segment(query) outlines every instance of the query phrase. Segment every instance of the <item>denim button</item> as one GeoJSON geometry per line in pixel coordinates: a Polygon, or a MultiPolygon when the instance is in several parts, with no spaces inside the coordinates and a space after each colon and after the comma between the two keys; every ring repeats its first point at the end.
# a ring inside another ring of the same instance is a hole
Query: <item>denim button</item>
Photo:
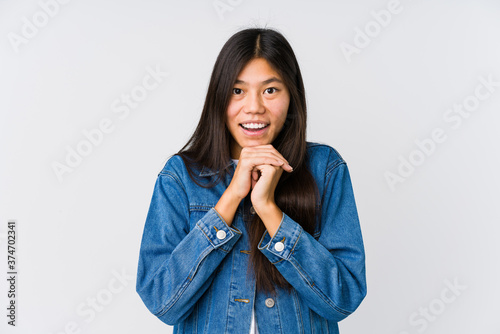
{"type": "Polygon", "coordinates": [[[254,208],[253,207],[252,205],[249,210],[252,215],[254,215],[256,212],[254,208]]]}
{"type": "Polygon", "coordinates": [[[226,236],[226,232],[222,230],[218,230],[220,231],[217,231],[216,235],[218,239],[223,240],[226,236]]]}
{"type": "Polygon", "coordinates": [[[272,308],[273,307],[275,303],[273,299],[271,298],[267,298],[265,301],[265,305],[269,308],[272,308]]]}
{"type": "Polygon", "coordinates": [[[284,244],[281,242],[277,242],[274,247],[276,251],[280,252],[284,250],[284,244]]]}

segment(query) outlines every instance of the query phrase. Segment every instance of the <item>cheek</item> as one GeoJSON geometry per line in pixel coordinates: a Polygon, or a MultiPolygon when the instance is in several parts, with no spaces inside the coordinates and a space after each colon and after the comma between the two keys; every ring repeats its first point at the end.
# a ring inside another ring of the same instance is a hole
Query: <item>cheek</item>
{"type": "Polygon", "coordinates": [[[226,124],[228,127],[232,127],[236,121],[237,109],[235,106],[230,104],[227,109],[226,114],[226,124]]]}
{"type": "Polygon", "coordinates": [[[276,104],[274,109],[275,111],[275,115],[277,123],[283,125],[286,119],[289,105],[289,102],[287,101],[283,101],[276,104]]]}

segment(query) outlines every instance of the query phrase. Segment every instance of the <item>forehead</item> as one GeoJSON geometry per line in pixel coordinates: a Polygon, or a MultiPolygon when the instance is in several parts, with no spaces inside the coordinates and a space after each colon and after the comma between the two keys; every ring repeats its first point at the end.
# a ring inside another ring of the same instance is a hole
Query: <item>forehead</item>
{"type": "Polygon", "coordinates": [[[273,78],[277,79],[282,82],[282,79],[278,72],[274,70],[267,60],[263,58],[254,58],[248,62],[237,76],[237,83],[242,83],[257,84],[266,82],[273,78]]]}

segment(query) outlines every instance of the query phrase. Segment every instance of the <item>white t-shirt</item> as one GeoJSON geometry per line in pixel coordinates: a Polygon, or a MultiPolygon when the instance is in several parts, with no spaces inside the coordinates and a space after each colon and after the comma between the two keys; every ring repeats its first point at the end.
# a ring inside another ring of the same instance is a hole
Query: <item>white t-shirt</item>
{"type": "Polygon", "coordinates": [[[255,320],[255,313],[253,309],[252,310],[252,316],[250,328],[250,334],[259,334],[259,333],[256,321],[255,320]]]}

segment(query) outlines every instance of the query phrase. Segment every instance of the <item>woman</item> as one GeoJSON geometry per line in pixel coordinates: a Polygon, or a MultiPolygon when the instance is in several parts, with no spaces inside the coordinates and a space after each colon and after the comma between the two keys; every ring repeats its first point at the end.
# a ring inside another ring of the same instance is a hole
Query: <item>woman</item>
{"type": "Polygon", "coordinates": [[[270,29],[246,29],[235,34],[224,45],[215,63],[200,121],[191,139],[178,153],[169,159],[157,179],[142,239],[137,278],[137,291],[150,311],[166,324],[175,325],[174,333],[338,333],[337,323],[355,310],[366,295],[364,248],[349,173],[345,162],[336,150],[326,145],[306,142],[306,108],[304,87],[298,64],[290,45],[280,33],[270,29]]]}

